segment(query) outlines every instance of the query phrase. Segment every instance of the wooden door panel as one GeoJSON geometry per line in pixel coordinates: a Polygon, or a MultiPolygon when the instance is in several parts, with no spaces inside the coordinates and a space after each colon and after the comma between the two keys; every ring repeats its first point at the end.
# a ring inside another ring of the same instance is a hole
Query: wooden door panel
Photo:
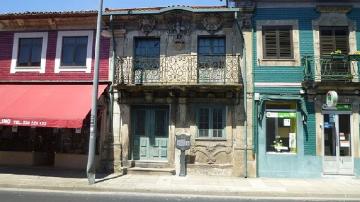
{"type": "Polygon", "coordinates": [[[133,156],[134,160],[167,160],[168,133],[168,109],[150,108],[140,109],[134,110],[133,119],[133,127],[134,134],[133,139],[133,156]]]}

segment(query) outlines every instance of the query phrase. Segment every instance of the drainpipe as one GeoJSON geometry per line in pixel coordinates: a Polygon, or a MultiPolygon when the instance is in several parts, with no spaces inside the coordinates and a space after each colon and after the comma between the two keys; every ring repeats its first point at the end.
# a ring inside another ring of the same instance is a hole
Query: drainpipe
{"type": "MultiPolygon", "coordinates": [[[[111,78],[111,83],[109,91],[110,93],[110,99],[109,118],[110,122],[109,120],[110,136],[111,134],[113,138],[114,136],[114,132],[113,128],[114,126],[113,122],[114,102],[114,89],[116,70],[116,55],[117,57],[116,50],[116,43],[114,31],[113,22],[113,15],[110,15],[110,28],[112,36],[112,58],[111,69],[112,73],[111,78]]],[[[112,139],[112,144],[114,144],[114,139],[112,139]]]]}
{"type": "Polygon", "coordinates": [[[247,141],[248,137],[247,126],[247,75],[246,77],[247,71],[246,51],[246,47],[244,43],[245,42],[242,30],[238,20],[238,14],[239,13],[235,12],[235,19],[237,27],[240,33],[241,38],[243,43],[243,54],[244,62],[243,81],[244,86],[243,91],[243,101],[245,118],[244,119],[244,159],[245,163],[244,170],[244,178],[247,178],[248,176],[248,171],[247,154],[248,156],[247,147],[248,149],[247,141]]]}

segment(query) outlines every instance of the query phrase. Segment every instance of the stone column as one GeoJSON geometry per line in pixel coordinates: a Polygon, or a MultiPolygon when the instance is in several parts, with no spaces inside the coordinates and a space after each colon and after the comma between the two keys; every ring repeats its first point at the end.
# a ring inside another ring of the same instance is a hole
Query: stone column
{"type": "MultiPolygon", "coordinates": [[[[104,125],[106,129],[104,132],[105,136],[103,139],[101,158],[103,166],[103,170],[109,172],[114,172],[116,173],[121,172],[121,148],[119,132],[120,122],[119,104],[115,101],[111,107],[110,105],[109,114],[107,117],[104,125]]],[[[118,95],[117,92],[114,92],[114,100],[117,100],[118,95]]]]}
{"type": "Polygon", "coordinates": [[[254,107],[253,102],[254,89],[253,84],[253,49],[254,49],[252,41],[253,41],[253,34],[252,32],[253,26],[251,22],[252,18],[252,13],[244,14],[243,23],[243,35],[245,43],[244,45],[246,50],[245,55],[246,59],[246,74],[245,76],[247,81],[246,86],[243,87],[247,89],[246,100],[246,116],[247,124],[243,127],[247,128],[247,174],[248,177],[256,177],[256,162],[254,150],[253,145],[253,133],[254,135],[253,126],[253,117],[256,116],[253,112],[254,107]]]}
{"type": "Polygon", "coordinates": [[[129,163],[128,159],[129,159],[129,150],[131,145],[130,138],[130,125],[131,121],[130,116],[130,106],[126,104],[120,104],[119,116],[120,118],[119,122],[120,128],[120,142],[122,146],[122,151],[121,160],[122,164],[124,167],[128,167],[130,166],[129,163]]]}

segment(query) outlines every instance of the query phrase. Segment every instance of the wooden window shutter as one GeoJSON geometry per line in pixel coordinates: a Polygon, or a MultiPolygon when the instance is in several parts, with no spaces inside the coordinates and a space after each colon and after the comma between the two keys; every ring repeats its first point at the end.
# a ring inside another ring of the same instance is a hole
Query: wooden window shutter
{"type": "Polygon", "coordinates": [[[348,28],[346,27],[320,27],[320,51],[321,55],[328,55],[337,50],[342,50],[340,51],[344,54],[348,54],[349,52],[349,43],[348,28]]]}
{"type": "Polygon", "coordinates": [[[292,36],[291,26],[281,26],[275,27],[273,26],[263,27],[263,53],[265,59],[288,59],[293,58],[292,36]]]}
{"type": "Polygon", "coordinates": [[[264,56],[267,58],[276,58],[277,56],[277,34],[276,30],[266,30],[264,33],[264,56]]]}
{"type": "Polygon", "coordinates": [[[291,34],[289,29],[285,30],[279,30],[279,58],[292,58],[292,51],[291,38],[291,34]]]}

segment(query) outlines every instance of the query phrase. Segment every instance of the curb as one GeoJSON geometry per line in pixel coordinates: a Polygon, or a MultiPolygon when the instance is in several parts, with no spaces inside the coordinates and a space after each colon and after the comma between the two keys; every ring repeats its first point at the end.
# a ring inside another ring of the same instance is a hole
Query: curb
{"type": "Polygon", "coordinates": [[[208,191],[200,191],[176,190],[163,189],[131,188],[122,188],[104,187],[100,187],[95,185],[79,186],[53,186],[37,185],[35,186],[29,185],[0,184],[0,188],[6,189],[31,189],[35,190],[58,191],[85,192],[104,193],[127,193],[160,194],[170,194],[185,195],[208,196],[217,196],[240,197],[245,197],[249,198],[253,197],[260,198],[288,198],[290,197],[295,199],[300,198],[320,200],[338,199],[349,200],[353,200],[360,201],[360,193],[353,194],[325,193],[312,193],[304,192],[306,193],[292,192],[275,192],[253,191],[218,191],[214,190],[208,191]]]}

